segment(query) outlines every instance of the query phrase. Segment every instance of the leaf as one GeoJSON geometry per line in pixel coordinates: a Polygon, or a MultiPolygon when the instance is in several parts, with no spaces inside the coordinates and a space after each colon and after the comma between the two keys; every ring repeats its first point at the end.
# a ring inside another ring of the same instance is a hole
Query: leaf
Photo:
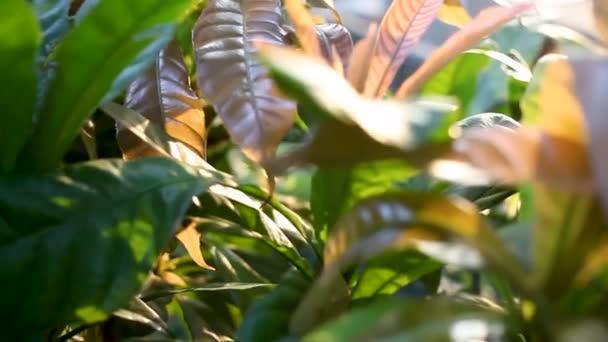
{"type": "Polygon", "coordinates": [[[306,0],[307,2],[313,6],[318,7],[325,8],[329,9],[332,13],[337,22],[341,24],[341,18],[337,10],[336,11],[334,0],[306,0]]]}
{"type": "Polygon", "coordinates": [[[452,36],[427,59],[400,87],[395,95],[398,99],[413,95],[428,79],[438,72],[453,59],[461,53],[472,47],[478,43],[486,36],[490,34],[511,20],[516,16],[529,8],[529,4],[522,4],[506,8],[496,6],[485,9],[468,24],[452,36]]]}
{"type": "Polygon", "coordinates": [[[347,78],[349,82],[359,93],[363,92],[367,78],[371,61],[375,51],[378,39],[378,29],[377,24],[373,23],[369,28],[366,36],[355,44],[353,50],[351,58],[348,64],[350,67],[346,69],[347,73],[347,78]]]}
{"type": "MultiPolygon", "coordinates": [[[[589,144],[588,154],[593,171],[598,192],[600,196],[605,217],[608,217],[608,173],[608,164],[605,160],[605,154],[604,147],[608,141],[606,137],[605,130],[607,122],[605,105],[601,102],[603,91],[606,87],[606,78],[608,75],[608,59],[597,57],[571,59],[571,65],[574,79],[573,84],[574,89],[580,103],[580,109],[584,114],[586,127],[581,130],[586,133],[589,144]]],[[[565,113],[565,107],[561,113],[573,115],[579,114],[573,111],[565,113]]],[[[570,126],[571,130],[579,126],[570,126]]],[[[578,116],[573,119],[578,121],[578,116]]],[[[568,126],[568,121],[563,123],[568,126]]],[[[549,82],[554,80],[546,80],[549,82]]]]}
{"type": "Polygon", "coordinates": [[[34,0],[33,4],[39,20],[43,34],[41,46],[38,55],[38,66],[39,68],[36,112],[39,112],[46,96],[50,84],[53,79],[58,64],[52,55],[56,47],[70,28],[69,18],[70,0],[34,0]]]}
{"type": "Polygon", "coordinates": [[[312,17],[302,2],[302,0],[285,0],[285,8],[294,26],[298,40],[303,51],[310,55],[317,57],[322,57],[321,52],[321,48],[319,39],[317,36],[316,25],[312,17]]]}
{"type": "Polygon", "coordinates": [[[261,42],[276,45],[283,45],[281,8],[279,0],[259,0],[243,2],[239,0],[211,0],[202,13],[193,31],[193,42],[196,54],[197,74],[198,83],[202,91],[218,112],[232,138],[250,158],[260,161],[273,155],[280,142],[295,121],[295,104],[280,97],[274,92],[272,80],[268,77],[266,68],[260,64],[255,55],[256,50],[254,43],[261,42]]]}
{"type": "Polygon", "coordinates": [[[533,78],[522,100],[522,107],[524,123],[531,126],[538,127],[549,134],[581,144],[586,144],[589,140],[582,106],[576,95],[575,75],[569,61],[562,55],[547,55],[540,60],[534,71],[533,78]]]}
{"type": "MultiPolygon", "coordinates": [[[[146,118],[164,128],[170,137],[186,147],[191,149],[201,157],[205,156],[206,145],[205,116],[199,99],[190,87],[189,74],[183,55],[177,42],[173,40],[159,55],[151,67],[131,84],[127,90],[125,106],[144,115],[146,118]]],[[[158,155],[157,151],[144,143],[127,129],[123,126],[118,125],[117,139],[126,159],[131,159],[143,156],[158,155]]]]}
{"type": "Polygon", "coordinates": [[[27,176],[3,178],[0,182],[0,214],[10,227],[15,236],[0,239],[0,257],[5,261],[0,273],[5,291],[0,296],[0,300],[5,307],[0,316],[11,332],[36,332],[78,321],[90,323],[102,320],[114,311],[125,305],[137,292],[160,254],[172,237],[193,196],[206,190],[213,184],[226,181],[221,175],[204,170],[186,167],[168,159],[148,159],[124,163],[116,160],[97,161],[72,166],[48,176],[27,176]],[[18,290],[29,293],[26,297],[13,296],[18,290]],[[35,312],[21,308],[38,308],[35,312]]]}
{"type": "Polygon", "coordinates": [[[310,284],[310,280],[295,270],[290,270],[285,275],[279,286],[263,298],[255,303],[251,309],[247,312],[241,325],[238,330],[237,339],[244,341],[259,342],[274,341],[289,335],[288,328],[290,315],[296,307],[310,284]]]}
{"type": "Polygon", "coordinates": [[[382,160],[373,162],[363,163],[350,167],[326,168],[319,168],[315,173],[312,180],[310,205],[312,210],[317,236],[326,241],[328,234],[341,216],[345,214],[363,199],[379,195],[395,187],[396,183],[408,179],[418,171],[400,160],[382,160]]]}
{"type": "Polygon", "coordinates": [[[21,159],[22,167],[37,170],[50,170],[56,166],[76,136],[81,125],[100,103],[109,100],[108,96],[120,91],[149,66],[159,52],[170,40],[174,31],[174,23],[184,12],[191,2],[187,0],[168,1],[156,0],[135,3],[118,0],[104,0],[94,7],[75,29],[70,32],[57,51],[57,72],[34,132],[21,159]]]}
{"type": "Polygon", "coordinates": [[[453,148],[453,154],[441,158],[431,164],[430,169],[433,175],[442,179],[449,180],[469,185],[486,185],[490,183],[494,183],[515,185],[531,181],[537,181],[564,190],[570,190],[589,194],[593,188],[590,165],[585,155],[586,147],[576,142],[532,128],[521,128],[516,131],[499,127],[475,129],[471,130],[455,141],[453,148]]]}
{"type": "Polygon", "coordinates": [[[398,251],[409,249],[418,249],[422,252],[445,261],[463,265],[479,267],[482,261],[478,253],[464,247],[442,243],[452,238],[458,238],[477,249],[489,265],[498,269],[512,279],[527,287],[522,269],[497,235],[485,225],[475,207],[464,200],[417,193],[393,193],[369,199],[361,203],[341,219],[333,230],[325,248],[324,257],[325,269],[306,295],[291,319],[291,331],[295,334],[301,334],[341,312],[336,299],[344,302],[345,298],[336,296],[341,280],[340,273],[355,263],[368,260],[389,250],[398,251]]]}
{"type": "Polygon", "coordinates": [[[327,165],[347,165],[364,161],[392,158],[399,158],[419,162],[442,149],[441,145],[449,139],[447,128],[454,119],[452,115],[440,114],[427,106],[389,101],[368,100],[360,97],[350,85],[324,63],[290,50],[265,46],[261,52],[265,62],[270,65],[273,76],[281,90],[299,101],[299,105],[317,116],[322,121],[311,140],[289,154],[268,161],[265,165],[273,174],[279,174],[291,166],[308,164],[327,165]],[[373,111],[376,115],[370,116],[373,111]]]}
{"type": "Polygon", "coordinates": [[[469,23],[471,20],[466,10],[463,6],[460,0],[445,0],[441,7],[438,15],[438,19],[446,23],[454,26],[461,27],[469,23]]]}
{"type": "Polygon", "coordinates": [[[198,232],[196,223],[191,223],[184,229],[177,234],[176,237],[182,244],[194,262],[201,267],[207,269],[214,270],[214,268],[207,264],[204,259],[201,250],[201,242],[200,240],[201,234],[198,232]]]}
{"type": "Polygon", "coordinates": [[[475,86],[481,73],[489,65],[489,58],[480,54],[467,53],[459,56],[452,61],[443,68],[428,81],[421,90],[421,94],[429,96],[453,96],[457,98],[459,103],[458,113],[463,114],[466,112],[468,107],[475,97],[477,92],[475,86]]]}
{"type": "Polygon", "coordinates": [[[361,272],[357,278],[357,282],[352,292],[352,296],[353,300],[369,298],[372,299],[384,295],[394,295],[405,286],[413,283],[423,276],[440,269],[442,264],[426,256],[414,251],[405,251],[398,253],[389,253],[380,257],[365,263],[361,272]]]}
{"type": "Polygon", "coordinates": [[[36,77],[36,67],[37,49],[40,42],[40,31],[33,9],[26,1],[20,0],[2,1],[0,5],[0,11],[3,15],[4,19],[0,25],[0,71],[4,85],[0,94],[0,103],[4,114],[0,131],[2,142],[0,146],[0,174],[4,174],[13,170],[18,156],[32,131],[37,86],[36,77]]]}
{"type": "Polygon", "coordinates": [[[349,30],[343,25],[332,23],[316,25],[316,32],[319,37],[323,54],[330,61],[334,58],[333,54],[334,54],[333,48],[335,48],[340,59],[345,73],[347,73],[353,49],[353,41],[349,30]]]}
{"type": "Polygon", "coordinates": [[[375,339],[380,339],[390,341],[446,341],[450,340],[467,341],[488,339],[493,340],[505,339],[504,314],[496,310],[487,309],[474,304],[462,302],[455,299],[438,297],[429,300],[425,299],[388,299],[363,308],[357,309],[335,321],[329,323],[307,335],[302,341],[367,341],[375,339]]]}
{"type": "Polygon", "coordinates": [[[144,301],[148,301],[155,300],[162,297],[191,292],[203,292],[226,291],[241,291],[259,288],[272,288],[276,286],[275,284],[265,283],[236,283],[227,282],[223,283],[208,283],[201,286],[177,289],[173,290],[161,291],[149,294],[142,298],[144,301]]]}
{"type": "Polygon", "coordinates": [[[394,0],[384,17],[378,32],[378,39],[370,65],[369,74],[366,81],[363,95],[374,98],[383,97],[389,88],[398,70],[414,47],[419,41],[437,15],[443,0],[394,0]]]}

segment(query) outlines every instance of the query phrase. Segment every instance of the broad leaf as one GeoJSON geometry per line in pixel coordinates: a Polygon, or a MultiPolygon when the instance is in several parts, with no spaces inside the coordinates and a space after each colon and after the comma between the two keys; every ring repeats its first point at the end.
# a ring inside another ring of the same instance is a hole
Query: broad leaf
{"type": "Polygon", "coordinates": [[[437,297],[439,298],[413,300],[395,299],[388,299],[354,311],[335,321],[325,325],[306,336],[303,340],[307,342],[320,341],[368,341],[378,339],[385,341],[446,341],[501,340],[506,338],[505,316],[502,312],[454,299],[437,297]]]}
{"type": "Polygon", "coordinates": [[[0,300],[5,308],[1,317],[12,333],[35,332],[77,321],[94,322],[103,319],[115,310],[125,305],[139,289],[160,253],[167,246],[191,201],[192,196],[208,189],[212,184],[227,181],[221,176],[205,170],[188,168],[167,159],[150,159],[130,162],[113,161],[97,161],[74,166],[52,175],[3,178],[0,184],[0,213],[13,233],[0,239],[0,255],[4,261],[0,272],[5,290],[0,300]],[[19,291],[29,294],[25,297],[13,296],[19,291]],[[37,308],[34,313],[28,308],[37,308]]]}
{"type": "Polygon", "coordinates": [[[354,263],[368,260],[390,250],[418,249],[423,252],[441,260],[470,267],[479,267],[482,262],[478,253],[465,246],[447,243],[454,237],[461,239],[477,249],[490,265],[527,287],[519,264],[514,262],[510,251],[503,247],[503,241],[491,230],[485,224],[474,206],[465,201],[428,195],[395,193],[370,199],[363,202],[342,218],[334,229],[326,245],[324,256],[325,269],[305,297],[292,318],[290,331],[300,334],[339,313],[343,302],[349,298],[340,292],[341,281],[340,272],[345,270],[354,263]]]}
{"type": "Polygon", "coordinates": [[[314,218],[315,227],[318,237],[325,241],[331,229],[337,222],[340,217],[345,214],[363,199],[382,194],[394,188],[397,182],[403,182],[418,171],[400,160],[382,160],[373,162],[363,163],[350,167],[320,168],[313,176],[311,187],[311,198],[310,203],[314,218]]]}
{"type": "Polygon", "coordinates": [[[484,10],[468,24],[452,36],[427,59],[422,66],[403,83],[398,90],[395,96],[399,98],[410,96],[417,92],[424,83],[431,77],[438,72],[452,60],[461,53],[474,46],[478,43],[485,37],[495,31],[501,26],[511,20],[517,15],[529,8],[529,4],[523,4],[507,8],[499,7],[491,7],[484,10]]]}
{"type": "Polygon", "coordinates": [[[37,51],[40,40],[40,31],[34,11],[30,4],[23,0],[1,1],[0,10],[4,18],[0,26],[0,72],[2,76],[3,86],[0,92],[0,102],[3,114],[3,123],[0,127],[0,135],[2,139],[0,146],[0,175],[9,172],[14,168],[18,156],[32,131],[37,86],[36,77],[36,65],[37,51]]]}
{"type": "MultiPolygon", "coordinates": [[[[152,122],[164,128],[169,136],[174,140],[191,149],[201,157],[205,156],[206,145],[205,116],[200,101],[190,86],[188,69],[178,43],[174,40],[160,53],[151,67],[131,84],[127,90],[125,102],[126,107],[140,113],[152,122]]],[[[158,155],[158,151],[146,144],[122,125],[118,125],[117,139],[126,160],[144,156],[158,155]]]]}
{"type": "Polygon", "coordinates": [[[64,40],[57,52],[58,67],[56,77],[50,89],[34,133],[21,159],[22,166],[39,170],[49,170],[56,166],[78,133],[80,126],[109,93],[115,94],[123,89],[147,67],[171,38],[174,31],[174,23],[188,7],[190,1],[186,0],[167,1],[159,0],[140,2],[127,2],[120,0],[106,0],[99,3],[64,40]]]}
{"type": "Polygon", "coordinates": [[[321,123],[310,141],[294,151],[285,155],[267,162],[265,166],[278,175],[290,166],[314,163],[320,165],[347,165],[363,161],[391,158],[401,158],[415,162],[421,162],[441,150],[449,139],[447,129],[455,117],[435,111],[433,106],[420,105],[389,101],[370,100],[360,97],[354,89],[340,76],[324,63],[291,50],[267,47],[262,51],[264,60],[269,64],[274,77],[283,92],[299,100],[299,104],[308,111],[317,115],[321,123]]]}
{"type": "Polygon", "coordinates": [[[316,32],[319,37],[319,39],[324,57],[331,61],[334,58],[340,58],[345,74],[348,73],[348,69],[353,49],[353,41],[350,33],[346,27],[342,25],[333,23],[327,23],[327,24],[316,25],[316,32]],[[339,56],[333,56],[334,52],[334,48],[339,56]]]}
{"type": "Polygon", "coordinates": [[[370,65],[369,74],[366,81],[363,95],[374,98],[384,96],[399,68],[426,31],[437,15],[443,1],[439,0],[395,0],[387,12],[379,28],[378,39],[370,65]]]}
{"type": "Polygon", "coordinates": [[[266,68],[257,60],[255,42],[277,45],[283,45],[281,8],[279,0],[258,0],[254,1],[226,0],[211,0],[202,13],[193,31],[193,42],[196,54],[197,74],[198,84],[206,97],[215,107],[232,138],[250,158],[260,161],[273,155],[278,145],[292,125],[295,119],[295,104],[280,97],[273,90],[273,81],[268,77],[266,68]]]}
{"type": "Polygon", "coordinates": [[[476,84],[481,73],[489,65],[489,58],[480,54],[474,53],[467,53],[459,56],[443,68],[428,81],[421,90],[421,94],[431,96],[452,96],[457,98],[459,103],[459,107],[458,111],[460,115],[467,112],[467,108],[474,98],[476,94],[476,84]]]}

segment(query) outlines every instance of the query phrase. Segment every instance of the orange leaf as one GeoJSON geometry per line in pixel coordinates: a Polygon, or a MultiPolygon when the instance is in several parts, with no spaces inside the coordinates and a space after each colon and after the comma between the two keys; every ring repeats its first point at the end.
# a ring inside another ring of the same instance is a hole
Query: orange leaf
{"type": "Polygon", "coordinates": [[[188,253],[196,264],[205,269],[214,270],[212,266],[208,265],[204,259],[201,250],[201,245],[200,240],[201,234],[198,232],[196,223],[192,223],[176,235],[177,239],[181,242],[188,253]]]}

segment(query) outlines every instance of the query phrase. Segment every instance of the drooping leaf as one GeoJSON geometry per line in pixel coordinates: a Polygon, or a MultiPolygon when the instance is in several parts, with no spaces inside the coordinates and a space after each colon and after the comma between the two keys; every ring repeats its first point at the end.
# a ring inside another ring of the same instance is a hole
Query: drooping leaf
{"type": "MultiPolygon", "coordinates": [[[[140,113],[152,122],[164,128],[169,136],[177,142],[191,149],[201,157],[206,155],[206,143],[205,116],[200,102],[194,91],[190,87],[189,72],[177,41],[172,41],[159,55],[151,67],[131,84],[127,90],[125,102],[126,107],[140,113]]],[[[144,156],[158,155],[158,151],[146,144],[122,125],[118,125],[117,139],[126,160],[144,156]]]]}
{"type": "Polygon", "coordinates": [[[325,23],[327,24],[316,25],[316,31],[321,43],[321,48],[323,55],[331,61],[334,58],[340,57],[345,74],[347,74],[351,56],[353,51],[353,41],[349,30],[343,25],[332,23],[325,23]],[[333,56],[334,52],[334,47],[339,56],[333,56]]]}
{"type": "Polygon", "coordinates": [[[415,73],[408,77],[398,90],[395,96],[401,98],[412,95],[419,90],[422,85],[431,77],[439,71],[452,60],[461,53],[479,43],[482,39],[496,30],[501,26],[511,20],[517,15],[529,8],[530,4],[521,4],[516,6],[506,8],[497,6],[485,9],[468,24],[452,36],[427,59],[422,66],[417,69],[415,73]]]}
{"type": "Polygon", "coordinates": [[[201,240],[200,242],[201,235],[196,228],[196,223],[191,223],[185,228],[176,235],[176,237],[182,244],[194,262],[199,266],[208,269],[214,270],[214,268],[207,264],[204,259],[202,254],[201,247],[201,240]]]}
{"type": "Polygon", "coordinates": [[[388,341],[446,341],[450,340],[463,341],[505,339],[507,332],[504,314],[497,310],[486,309],[475,304],[463,302],[455,299],[438,297],[431,299],[388,299],[364,308],[357,309],[335,321],[329,323],[307,335],[303,340],[307,342],[320,341],[367,341],[375,339],[380,339],[388,341]]]}
{"type": "Polygon", "coordinates": [[[229,181],[219,174],[205,170],[186,167],[166,159],[149,159],[140,161],[126,162],[112,160],[98,161],[77,165],[47,176],[4,177],[0,183],[0,214],[12,230],[13,236],[4,237],[0,242],[0,254],[4,262],[0,272],[5,290],[0,297],[5,308],[0,315],[11,333],[36,332],[76,321],[93,322],[103,319],[115,310],[125,305],[139,289],[160,253],[166,246],[190,203],[193,196],[208,189],[212,184],[229,181]],[[13,296],[18,291],[26,291],[29,295],[25,297],[13,296]],[[35,313],[28,309],[33,307],[37,308],[35,313]]]}
{"type": "Polygon", "coordinates": [[[25,167],[37,170],[49,170],[56,166],[78,133],[79,128],[85,120],[104,99],[109,100],[108,95],[119,92],[148,67],[160,51],[170,40],[174,31],[174,23],[184,12],[191,2],[187,0],[166,1],[160,0],[140,2],[127,2],[120,0],[106,0],[99,3],[64,40],[57,51],[57,73],[46,100],[35,130],[21,159],[21,164],[25,167]]]}
{"type": "Polygon", "coordinates": [[[363,93],[365,96],[375,98],[384,96],[399,68],[426,31],[437,15],[443,1],[439,0],[395,0],[387,12],[379,28],[378,39],[370,65],[369,74],[366,81],[363,93]]]}
{"type": "Polygon", "coordinates": [[[193,42],[196,54],[198,83],[206,98],[212,103],[219,114],[232,138],[250,158],[260,161],[273,155],[279,143],[292,125],[295,119],[295,104],[278,96],[273,90],[273,81],[268,77],[266,68],[257,60],[255,42],[284,46],[280,0],[257,0],[244,2],[237,0],[211,0],[202,13],[193,32],[193,42]]]}
{"type": "Polygon", "coordinates": [[[377,24],[372,23],[368,29],[367,35],[355,44],[353,50],[346,75],[349,82],[359,93],[362,93],[364,89],[366,80],[369,72],[370,63],[374,54],[378,40],[378,29],[377,24]]]}
{"type": "Polygon", "coordinates": [[[438,19],[448,24],[456,26],[461,27],[469,23],[471,19],[465,8],[463,6],[460,0],[445,0],[441,7],[438,15],[438,19]]]}
{"type": "Polygon", "coordinates": [[[274,77],[283,92],[299,100],[299,105],[318,116],[321,123],[310,141],[292,152],[269,161],[264,165],[276,174],[280,174],[291,166],[306,164],[331,165],[345,165],[365,161],[392,158],[402,158],[415,162],[429,158],[443,148],[445,142],[449,140],[447,129],[456,117],[444,113],[440,113],[426,106],[389,101],[370,100],[360,97],[354,89],[339,75],[323,62],[288,49],[274,48],[267,46],[262,51],[263,60],[269,64],[274,77]]]}
{"type": "Polygon", "coordinates": [[[2,139],[0,146],[0,175],[9,172],[14,168],[18,156],[32,131],[37,86],[36,77],[36,57],[38,46],[40,42],[40,29],[33,8],[25,0],[17,0],[13,1],[1,1],[0,10],[4,18],[0,26],[0,74],[2,74],[3,86],[0,92],[0,103],[3,113],[3,123],[0,127],[0,135],[2,139]]]}

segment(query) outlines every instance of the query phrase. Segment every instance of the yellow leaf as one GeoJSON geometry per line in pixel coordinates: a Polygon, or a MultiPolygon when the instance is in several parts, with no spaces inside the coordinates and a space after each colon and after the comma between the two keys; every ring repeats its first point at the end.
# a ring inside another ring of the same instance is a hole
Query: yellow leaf
{"type": "Polygon", "coordinates": [[[196,228],[196,223],[191,223],[190,225],[181,231],[176,235],[177,239],[181,242],[188,253],[196,264],[203,268],[207,269],[214,270],[214,268],[206,263],[204,259],[201,251],[200,242],[200,234],[196,228]]]}
{"type": "Polygon", "coordinates": [[[469,23],[471,19],[466,10],[462,5],[459,0],[446,0],[442,6],[438,15],[438,19],[448,24],[456,26],[461,27],[469,23]]]}

